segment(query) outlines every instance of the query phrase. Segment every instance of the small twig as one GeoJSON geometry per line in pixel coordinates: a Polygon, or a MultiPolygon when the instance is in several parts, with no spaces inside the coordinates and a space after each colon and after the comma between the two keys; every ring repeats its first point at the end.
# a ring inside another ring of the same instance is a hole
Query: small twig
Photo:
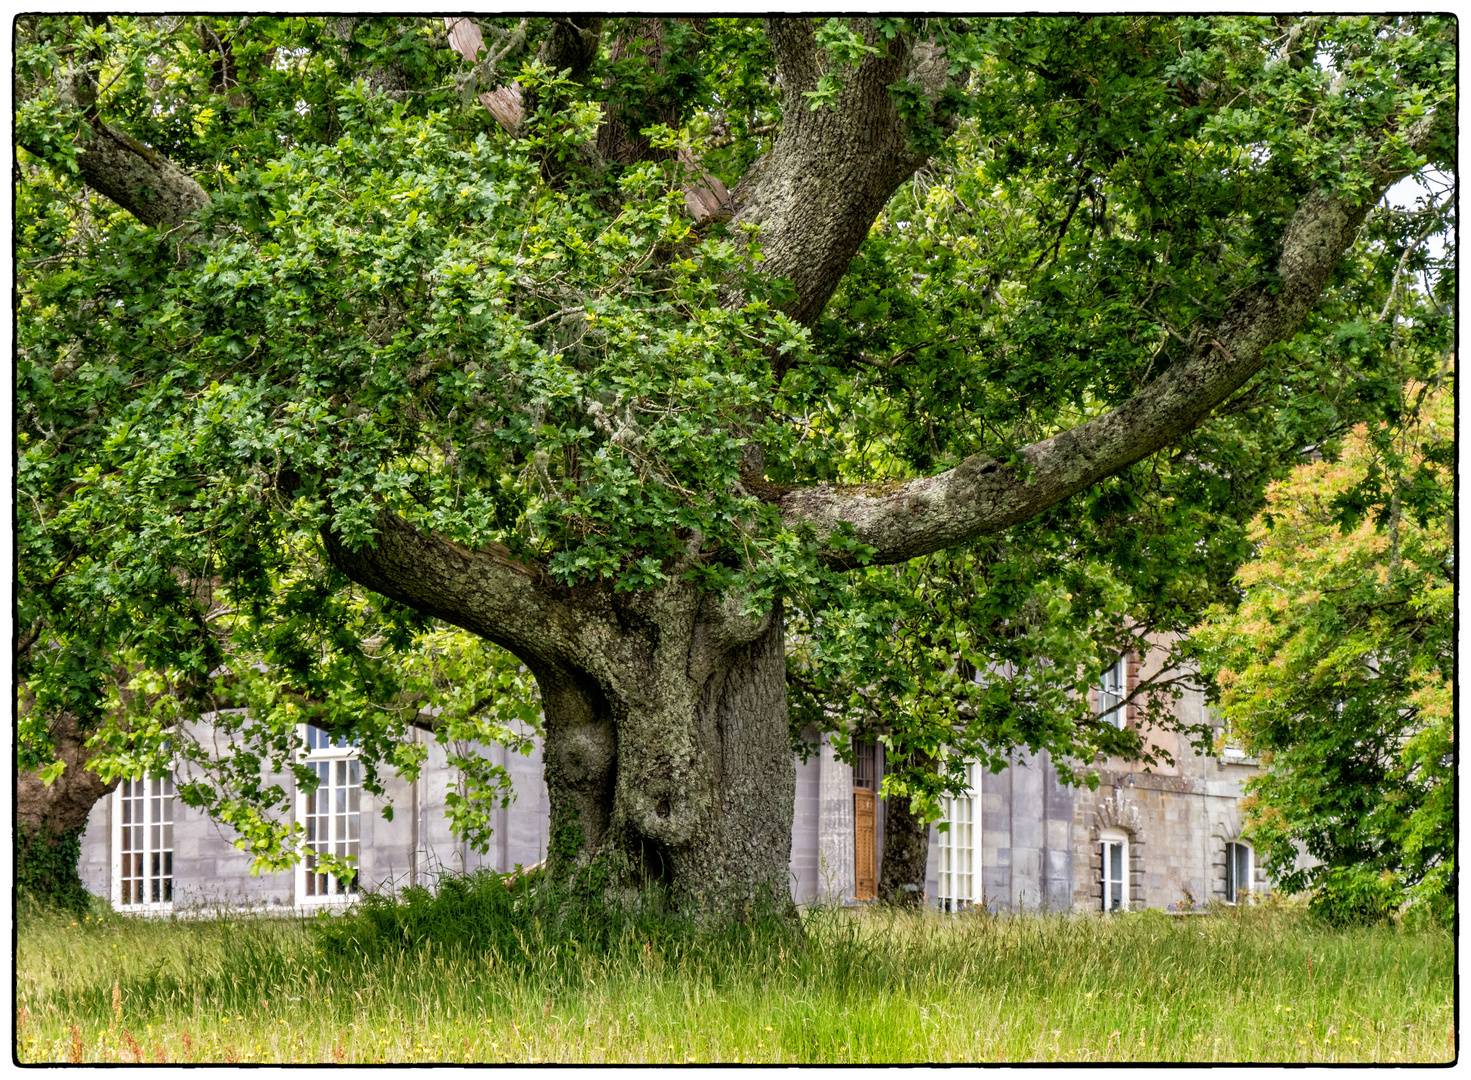
{"type": "MultiPolygon", "coordinates": [[[[1385,319],[1397,294],[1400,280],[1410,255],[1422,245],[1440,219],[1439,211],[1443,210],[1447,203],[1443,203],[1433,208],[1437,213],[1430,214],[1424,227],[1411,243],[1407,245],[1398,262],[1392,278],[1390,288],[1384,305],[1372,324],[1376,325],[1385,319]]],[[[1455,192],[1453,188],[1446,201],[1454,197],[1455,192]]]]}
{"type": "MultiPolygon", "coordinates": [[[[719,149],[732,145],[739,137],[735,135],[730,135],[709,140],[705,143],[706,149],[719,149]]],[[[750,128],[745,132],[746,137],[751,137],[769,133],[778,130],[779,124],[771,123],[750,128]]]]}
{"type": "Polygon", "coordinates": [[[584,312],[585,306],[577,306],[560,310],[549,315],[533,323],[527,325],[524,329],[527,330],[533,329],[553,319],[566,315],[584,312]]]}

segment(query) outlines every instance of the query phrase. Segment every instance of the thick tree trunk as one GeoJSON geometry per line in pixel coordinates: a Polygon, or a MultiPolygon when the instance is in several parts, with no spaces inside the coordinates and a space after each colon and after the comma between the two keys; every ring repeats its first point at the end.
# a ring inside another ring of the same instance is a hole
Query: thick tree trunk
{"type": "Polygon", "coordinates": [[[87,895],[78,873],[80,839],[92,807],[116,787],[117,781],[107,783],[85,767],[91,755],[74,717],[66,716],[52,725],[56,758],[66,764],[62,773],[48,786],[37,773],[17,773],[13,839],[17,888],[43,902],[79,909],[86,904],[87,895]]]}
{"type": "Polygon", "coordinates": [[[886,805],[883,857],[877,895],[881,902],[906,907],[922,907],[925,899],[925,878],[928,855],[929,825],[922,816],[914,813],[907,797],[889,798],[886,805]]]}
{"type": "Polygon", "coordinates": [[[624,605],[625,638],[613,663],[595,661],[580,671],[537,669],[546,723],[545,774],[552,810],[552,872],[557,878],[602,859],[624,885],[666,885],[679,905],[707,908],[763,895],[786,899],[795,777],[787,724],[783,629],[779,606],[770,611],[753,639],[731,645],[722,640],[720,619],[710,622],[710,600],[682,587],[661,595],[662,602],[624,605]]]}

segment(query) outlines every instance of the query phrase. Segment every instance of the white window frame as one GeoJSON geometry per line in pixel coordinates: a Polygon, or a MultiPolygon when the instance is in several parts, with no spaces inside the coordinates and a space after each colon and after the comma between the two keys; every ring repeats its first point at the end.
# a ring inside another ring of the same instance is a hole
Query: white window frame
{"type": "Polygon", "coordinates": [[[1226,903],[1234,905],[1240,902],[1248,902],[1254,888],[1254,848],[1247,842],[1239,838],[1226,842],[1226,864],[1225,869],[1226,903]],[[1245,854],[1245,884],[1237,880],[1238,865],[1236,861],[1236,850],[1245,854]]]}
{"type": "Polygon", "coordinates": [[[959,797],[946,796],[942,803],[944,813],[942,819],[950,827],[938,833],[937,908],[943,912],[959,912],[982,903],[981,864],[982,841],[981,826],[981,765],[969,761],[966,765],[967,793],[959,797]]]}
{"type": "Polygon", "coordinates": [[[316,872],[308,864],[312,859],[311,850],[321,845],[338,848],[334,854],[361,857],[361,775],[357,749],[341,739],[331,740],[325,731],[306,725],[298,725],[299,735],[308,748],[301,754],[300,760],[315,767],[320,777],[325,776],[314,791],[308,792],[298,783],[296,799],[296,819],[303,827],[303,857],[297,863],[295,873],[295,897],[298,906],[315,907],[351,904],[360,894],[361,874],[344,887],[335,875],[316,872]],[[329,823],[329,836],[324,840],[316,835],[317,828],[324,820],[329,823]],[[315,812],[321,797],[329,800],[326,813],[315,812]]]}
{"type": "Polygon", "coordinates": [[[1103,672],[1097,690],[1097,715],[1120,730],[1126,726],[1127,710],[1125,703],[1127,695],[1127,667],[1128,657],[1126,653],[1118,659],[1115,664],[1103,672]]]}
{"type": "Polygon", "coordinates": [[[120,781],[113,795],[111,897],[114,908],[120,912],[165,913],[172,911],[175,881],[174,850],[174,805],[176,794],[173,773],[146,775],[139,779],[120,781]],[[124,880],[131,886],[136,882],[148,899],[134,899],[132,887],[125,902],[124,880]],[[130,850],[124,854],[124,841],[129,841],[130,850]],[[133,834],[125,837],[125,829],[133,834]]]}
{"type": "Polygon", "coordinates": [[[1130,863],[1129,836],[1123,829],[1109,828],[1100,831],[1099,838],[1102,861],[1101,871],[1102,905],[1103,912],[1130,911],[1130,894],[1129,879],[1130,863]],[[1110,905],[1111,886],[1119,885],[1120,903],[1116,908],[1110,905]],[[1110,857],[1115,849],[1119,852],[1117,862],[1110,857]],[[1118,870],[1118,877],[1111,874],[1113,870],[1118,870]]]}

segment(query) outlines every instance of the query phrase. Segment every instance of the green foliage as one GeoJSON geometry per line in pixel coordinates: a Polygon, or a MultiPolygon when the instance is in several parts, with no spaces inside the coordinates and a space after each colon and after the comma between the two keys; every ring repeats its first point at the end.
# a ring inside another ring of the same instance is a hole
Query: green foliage
{"type": "Polygon", "coordinates": [[[91,899],[80,878],[78,870],[82,837],[85,827],[67,832],[52,840],[43,834],[33,834],[22,825],[14,830],[14,883],[16,899],[27,900],[44,908],[79,914],[88,911],[91,899]]]}
{"type": "Polygon", "coordinates": [[[679,912],[657,888],[619,899],[607,867],[594,865],[565,880],[552,879],[540,870],[500,874],[484,870],[467,875],[442,874],[433,890],[418,885],[394,895],[367,893],[349,912],[317,921],[312,928],[326,956],[381,958],[427,952],[484,955],[492,964],[535,969],[554,956],[563,967],[575,965],[580,957],[618,951],[631,940],[656,944],[661,952],[708,949],[713,936],[770,947],[780,939],[790,949],[802,948],[802,932],[786,897],[765,896],[738,909],[718,909],[708,923],[679,912]]]}
{"type": "MultiPolygon", "coordinates": [[[[1268,270],[1273,240],[1303,185],[1357,180],[1254,159],[1212,105],[1232,82],[1242,91],[1232,123],[1251,123],[1250,138],[1285,140],[1300,158],[1303,140],[1281,122],[1286,96],[1308,93],[1338,101],[1324,72],[1286,61],[1286,30],[1272,51],[1253,39],[1269,20],[1019,20],[972,23],[963,29],[984,56],[987,93],[958,125],[937,165],[922,171],[889,202],[814,331],[812,357],[783,380],[779,401],[806,429],[793,462],[767,466],[784,482],[874,483],[938,471],[980,451],[1010,462],[1020,447],[1102,414],[1191,350],[1234,293],[1268,270]]],[[[1154,763],[1163,751],[1092,716],[1086,693],[1126,649],[1162,648],[1167,670],[1135,702],[1152,728],[1205,737],[1169,713],[1185,635],[1211,604],[1235,600],[1234,570],[1253,553],[1249,529],[1268,484],[1287,475],[1305,445],[1332,449],[1357,422],[1399,421],[1404,378],[1430,379],[1455,330],[1442,291],[1454,268],[1425,252],[1424,237],[1446,226],[1447,194],[1435,191],[1412,211],[1378,212],[1303,331],[1225,408],[1175,445],[994,538],[896,568],[873,568],[805,592],[793,616],[801,642],[789,660],[794,742],[808,723],[885,741],[893,768],[885,790],[911,796],[933,818],[941,794],[963,790],[965,758],[1001,765],[1011,747],[1051,750],[1064,776],[1083,781],[1099,754],[1154,763]],[[1400,262],[1420,268],[1429,295],[1408,293],[1400,262]],[[1401,318],[1382,320],[1390,302],[1401,318]]]]}
{"type": "MultiPolygon", "coordinates": [[[[538,717],[533,680],[513,656],[350,583],[327,559],[322,533],[362,549],[383,507],[455,543],[537,558],[568,589],[649,590],[682,575],[759,608],[782,596],[798,619],[795,718],[889,738],[897,760],[947,746],[997,762],[1016,744],[1087,763],[1097,752],[1153,753],[1085,715],[1078,694],[1137,634],[1180,632],[1227,589],[1264,490],[1308,443],[1329,449],[1358,421],[1388,419],[1406,372],[1385,360],[1398,332],[1423,356],[1449,341],[1454,275],[1424,244],[1446,230],[1447,204],[1374,217],[1301,334],[1218,416],[1173,447],[990,541],[900,570],[823,571],[817,542],[737,484],[741,447],[759,443],[775,484],[879,484],[941,470],[980,450],[1011,462],[1021,446],[1103,414],[1190,352],[1238,292],[1271,277],[1285,216],[1314,187],[1354,190],[1427,110],[1454,110],[1454,33],[1442,17],[895,19],[822,21],[817,107],[832,107],[846,67],[912,38],[942,43],[952,79],[934,114],[908,81],[890,90],[928,164],[888,203],[816,325],[799,327],[782,311],[793,291],[766,272],[758,236],[687,219],[676,147],[689,144],[732,187],[773,143],[784,100],[767,39],[754,19],[664,20],[673,59],[662,66],[605,50],[581,82],[533,60],[550,20],[481,20],[511,43],[494,78],[518,80],[529,115],[513,137],[493,126],[434,20],[377,16],[344,24],[309,17],[46,17],[17,23],[17,141],[16,229],[16,621],[32,643],[18,655],[20,769],[55,768],[47,717],[76,716],[107,778],[178,766],[181,798],[231,826],[264,868],[289,862],[300,838],[283,821],[289,793],[267,776],[297,771],[303,722],[346,736],[361,751],[370,792],[388,771],[415,777],[427,749],[409,731],[429,725],[461,774],[448,800],[455,825],[481,844],[508,777],[471,748],[495,740],[525,749],[538,717]],[[96,76],[96,114],[186,168],[212,196],[199,237],[159,237],[74,178],[84,118],[55,77],[72,68],[96,76]],[[612,104],[658,160],[600,169],[581,151],[612,104]],[[1423,278],[1413,320],[1375,318],[1423,278]],[[207,714],[232,747],[222,756],[190,735],[207,714]],[[377,94],[369,75],[391,65],[407,89],[377,94]]],[[[931,808],[946,779],[918,772],[893,782],[931,808]]],[[[1434,502],[1425,476],[1398,486],[1406,515],[1434,502]]],[[[1373,470],[1342,508],[1382,507],[1373,470]]],[[[1427,163],[1452,165],[1449,141],[1427,163]]]]}
{"type": "Polygon", "coordinates": [[[1454,606],[1453,490],[1454,406],[1450,388],[1408,384],[1398,402],[1401,422],[1388,430],[1360,427],[1344,442],[1341,458],[1302,465],[1269,491],[1267,509],[1252,529],[1259,553],[1238,575],[1243,594],[1238,608],[1216,607],[1195,635],[1204,665],[1214,678],[1232,738],[1263,761],[1262,773],[1247,782],[1252,835],[1282,889],[1313,889],[1313,907],[1333,920],[1382,919],[1408,903],[1439,919],[1452,917],[1455,897],[1454,606]],[[1316,864],[1299,868],[1299,848],[1316,864]]]}

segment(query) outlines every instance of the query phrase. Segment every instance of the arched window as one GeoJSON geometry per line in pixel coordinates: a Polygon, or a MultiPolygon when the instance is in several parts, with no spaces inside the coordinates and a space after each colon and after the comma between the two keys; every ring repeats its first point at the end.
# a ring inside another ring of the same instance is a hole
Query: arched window
{"type": "Polygon", "coordinates": [[[966,765],[968,789],[962,797],[946,797],[943,801],[945,830],[938,832],[938,888],[937,905],[940,911],[958,912],[980,902],[982,897],[979,869],[979,846],[981,767],[972,761],[966,765]]]}
{"type": "Polygon", "coordinates": [[[1129,866],[1129,843],[1128,834],[1120,829],[1111,828],[1102,830],[1099,838],[1102,860],[1102,905],[1104,911],[1128,911],[1130,902],[1128,874],[1129,866]]]}
{"type": "Polygon", "coordinates": [[[1230,904],[1246,902],[1254,887],[1253,876],[1253,851],[1250,845],[1239,840],[1226,843],[1226,902],[1230,904]]]}
{"type": "Polygon", "coordinates": [[[317,785],[314,791],[298,790],[298,818],[306,828],[305,856],[297,868],[297,898],[299,903],[346,902],[358,893],[357,878],[343,879],[318,869],[318,858],[322,853],[356,860],[360,847],[361,766],[356,751],[344,738],[333,739],[326,731],[307,725],[303,734],[308,748],[304,759],[317,775],[317,785]]]}

